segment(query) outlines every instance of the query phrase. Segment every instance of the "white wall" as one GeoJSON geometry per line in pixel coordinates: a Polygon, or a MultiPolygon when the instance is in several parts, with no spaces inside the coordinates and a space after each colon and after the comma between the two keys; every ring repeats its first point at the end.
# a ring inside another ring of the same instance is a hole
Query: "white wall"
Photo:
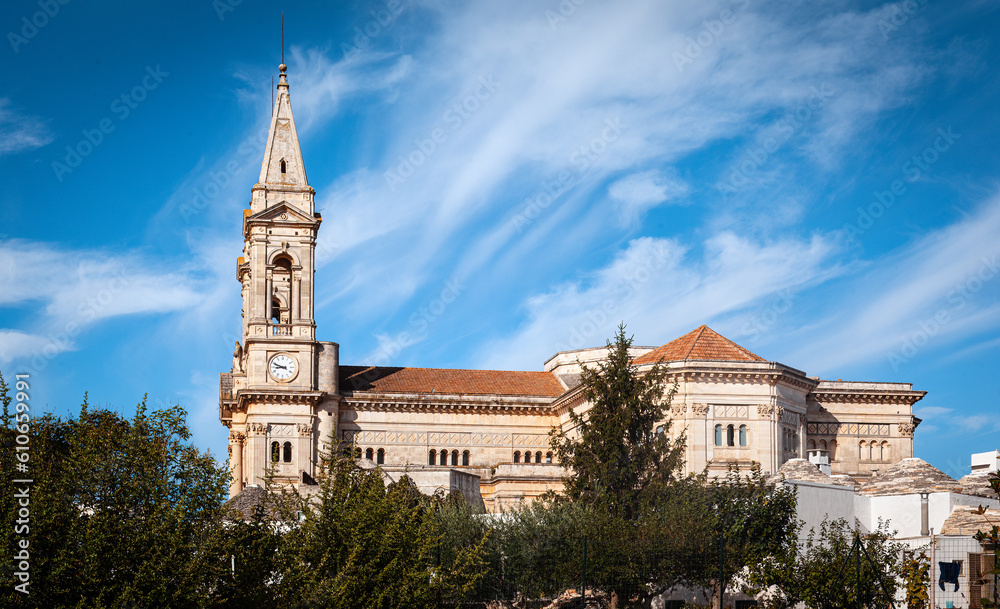
{"type": "Polygon", "coordinates": [[[853,527],[855,516],[855,497],[853,488],[845,486],[819,483],[797,480],[785,480],[782,484],[794,486],[797,492],[797,518],[804,521],[803,534],[807,535],[810,528],[818,529],[824,518],[831,520],[843,518],[853,527]]]}

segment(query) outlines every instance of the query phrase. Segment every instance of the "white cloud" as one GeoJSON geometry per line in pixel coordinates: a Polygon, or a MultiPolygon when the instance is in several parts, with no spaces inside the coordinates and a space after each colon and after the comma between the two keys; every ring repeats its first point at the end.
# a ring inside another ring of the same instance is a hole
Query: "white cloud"
{"type": "Polygon", "coordinates": [[[53,138],[45,123],[36,117],[23,114],[11,108],[11,102],[9,98],[0,98],[0,156],[12,154],[41,147],[50,143],[53,138]]]}
{"type": "Polygon", "coordinates": [[[666,202],[677,202],[689,192],[690,188],[683,180],[659,170],[650,170],[631,174],[612,183],[608,188],[608,195],[616,203],[620,219],[628,225],[637,221],[650,209],[666,202]]]}
{"type": "Polygon", "coordinates": [[[871,265],[867,273],[856,276],[829,304],[831,312],[822,323],[813,326],[799,343],[805,346],[788,356],[790,361],[808,362],[809,369],[824,374],[845,366],[867,363],[880,358],[898,369],[927,350],[1000,327],[1000,305],[995,297],[1000,293],[1000,246],[995,237],[1000,231],[1000,196],[995,196],[975,212],[956,222],[928,234],[911,245],[883,258],[877,265],[871,265]]]}
{"type": "Polygon", "coordinates": [[[73,349],[74,345],[70,342],[58,341],[50,337],[34,334],[30,334],[15,330],[0,329],[0,364],[5,364],[15,360],[28,358],[36,354],[43,353],[51,357],[61,352],[73,349]]]}
{"type": "MultiPolygon", "coordinates": [[[[136,252],[114,253],[102,250],[70,250],[49,244],[24,240],[0,241],[0,283],[6,287],[0,293],[0,306],[17,307],[38,304],[37,309],[45,313],[28,322],[31,326],[42,330],[42,334],[65,335],[71,326],[70,337],[82,328],[103,319],[124,315],[147,313],[161,313],[194,308],[202,301],[202,295],[197,291],[200,281],[195,273],[186,273],[183,269],[169,268],[136,252]]],[[[16,346],[29,344],[24,334],[3,337],[12,352],[16,346]]],[[[69,345],[64,339],[57,343],[69,345]]]]}
{"type": "Polygon", "coordinates": [[[548,292],[530,297],[525,301],[526,321],[513,335],[488,345],[479,354],[481,368],[535,367],[556,351],[598,346],[611,337],[617,324],[624,320],[639,344],[661,344],[719,316],[742,308],[780,290],[812,283],[834,276],[840,269],[829,260],[836,249],[829,240],[819,237],[806,241],[790,240],[767,244],[755,243],[725,232],[706,241],[704,261],[695,260],[689,249],[675,240],[648,238],[635,239],[607,265],[583,279],[556,286],[548,292]]]}

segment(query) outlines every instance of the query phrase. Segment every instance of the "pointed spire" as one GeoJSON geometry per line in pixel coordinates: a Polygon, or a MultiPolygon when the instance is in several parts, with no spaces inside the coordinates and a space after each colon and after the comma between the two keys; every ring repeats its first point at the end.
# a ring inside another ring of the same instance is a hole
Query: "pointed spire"
{"type": "Polygon", "coordinates": [[[279,67],[279,81],[277,85],[277,99],[275,103],[258,184],[277,190],[288,189],[309,188],[289,98],[289,87],[286,73],[287,67],[283,62],[279,67]]]}

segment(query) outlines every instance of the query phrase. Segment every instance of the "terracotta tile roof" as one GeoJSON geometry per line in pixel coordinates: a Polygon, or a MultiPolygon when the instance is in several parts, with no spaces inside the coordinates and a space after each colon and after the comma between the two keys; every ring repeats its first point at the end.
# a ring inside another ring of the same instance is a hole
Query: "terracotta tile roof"
{"type": "Polygon", "coordinates": [[[958,493],[962,491],[961,485],[945,473],[919,458],[906,458],[895,464],[888,469],[876,475],[860,488],[858,492],[869,495],[894,495],[920,493],[949,492],[958,493]]]}
{"type": "Polygon", "coordinates": [[[527,397],[558,397],[566,391],[554,376],[547,372],[445,369],[390,367],[340,366],[340,386],[346,391],[388,393],[403,393],[522,396],[527,397]]]}
{"type": "Polygon", "coordinates": [[[740,361],[765,362],[766,360],[724,337],[713,330],[706,325],[702,325],[691,332],[635,359],[636,364],[654,363],[660,360],[667,361],[699,360],[722,361],[740,361]]]}

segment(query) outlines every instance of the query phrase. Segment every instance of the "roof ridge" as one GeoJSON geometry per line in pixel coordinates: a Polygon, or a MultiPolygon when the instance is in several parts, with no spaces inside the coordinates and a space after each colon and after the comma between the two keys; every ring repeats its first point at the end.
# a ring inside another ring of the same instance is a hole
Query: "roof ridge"
{"type": "Polygon", "coordinates": [[[453,371],[464,372],[485,372],[508,373],[526,373],[551,375],[552,373],[548,371],[522,370],[481,369],[473,368],[445,368],[429,367],[407,366],[379,365],[367,365],[345,364],[340,368],[359,368],[363,369],[394,368],[409,370],[453,371]]]}

